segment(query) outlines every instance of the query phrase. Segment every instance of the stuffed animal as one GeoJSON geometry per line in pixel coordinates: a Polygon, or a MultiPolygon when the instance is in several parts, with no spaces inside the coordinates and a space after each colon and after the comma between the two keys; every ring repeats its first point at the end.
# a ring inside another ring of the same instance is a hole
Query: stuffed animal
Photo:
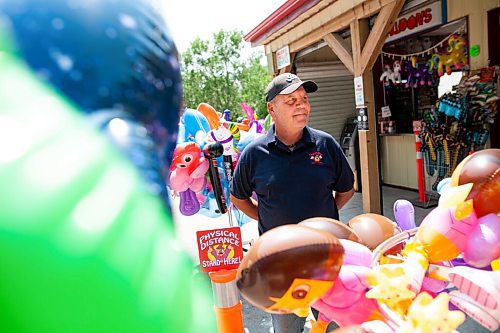
{"type": "Polygon", "coordinates": [[[384,82],[385,85],[389,85],[391,80],[394,84],[394,74],[392,70],[391,71],[391,66],[388,64],[387,63],[384,67],[384,71],[380,77],[380,82],[384,82]]]}
{"type": "Polygon", "coordinates": [[[395,60],[393,64],[393,69],[392,80],[394,84],[398,84],[402,83],[401,78],[401,64],[399,60],[395,60]]]}
{"type": "Polygon", "coordinates": [[[408,60],[405,64],[405,69],[408,74],[407,81],[405,85],[406,88],[410,87],[411,84],[415,88],[417,87],[420,79],[420,74],[418,68],[418,64],[417,60],[418,60],[416,56],[412,56],[409,62],[408,60]]]}
{"type": "Polygon", "coordinates": [[[448,40],[448,46],[446,54],[434,54],[432,57],[437,64],[438,74],[441,77],[445,71],[447,75],[451,74],[453,65],[456,69],[460,69],[464,66],[468,65],[467,58],[464,52],[464,48],[466,47],[467,43],[464,38],[458,35],[452,35],[448,40]]]}

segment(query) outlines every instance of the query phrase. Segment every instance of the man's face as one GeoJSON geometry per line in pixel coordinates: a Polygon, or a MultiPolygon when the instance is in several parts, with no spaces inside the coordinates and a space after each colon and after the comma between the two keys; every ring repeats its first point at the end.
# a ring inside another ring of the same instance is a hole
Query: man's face
{"type": "Polygon", "coordinates": [[[307,94],[303,87],[299,87],[297,90],[290,94],[286,95],[277,95],[274,100],[268,103],[268,110],[272,117],[277,128],[282,128],[287,130],[302,129],[307,125],[310,112],[310,106],[307,94]]]}

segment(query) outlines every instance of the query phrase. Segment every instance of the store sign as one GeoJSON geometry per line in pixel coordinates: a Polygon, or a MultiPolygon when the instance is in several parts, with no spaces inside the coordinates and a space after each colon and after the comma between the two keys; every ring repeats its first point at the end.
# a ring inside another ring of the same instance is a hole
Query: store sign
{"type": "Polygon", "coordinates": [[[280,69],[290,65],[290,56],[289,49],[288,45],[276,51],[277,70],[278,69],[280,69]]]}
{"type": "Polygon", "coordinates": [[[363,84],[363,80],[362,76],[354,77],[355,101],[356,105],[357,106],[364,106],[364,97],[363,84]]]}
{"type": "Polygon", "coordinates": [[[223,269],[237,269],[243,257],[242,241],[241,236],[241,232],[239,227],[230,227],[232,228],[227,228],[199,231],[196,233],[198,246],[198,250],[200,262],[200,267],[203,272],[217,271],[223,269]]]}
{"type": "Polygon", "coordinates": [[[385,42],[389,42],[417,32],[425,30],[443,23],[442,14],[441,1],[437,1],[428,5],[412,11],[398,18],[391,29],[385,42]]]}

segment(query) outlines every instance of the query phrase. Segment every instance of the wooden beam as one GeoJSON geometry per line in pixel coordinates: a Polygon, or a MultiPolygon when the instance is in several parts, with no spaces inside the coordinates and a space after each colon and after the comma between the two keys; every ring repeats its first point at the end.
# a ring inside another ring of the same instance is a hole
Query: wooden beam
{"type": "Polygon", "coordinates": [[[360,61],[362,50],[361,40],[360,33],[360,25],[358,19],[354,19],[350,24],[351,38],[352,50],[354,70],[354,76],[359,76],[362,74],[360,61]]]}
{"type": "Polygon", "coordinates": [[[330,33],[322,37],[324,41],[325,41],[338,57],[350,72],[354,74],[354,69],[353,58],[351,48],[345,41],[341,35],[337,33],[330,34],[330,33]]]}
{"type": "Polygon", "coordinates": [[[370,70],[375,62],[380,52],[388,34],[398,16],[400,11],[404,4],[404,0],[398,0],[382,7],[372,28],[362,52],[361,57],[361,66],[360,70],[363,74],[366,70],[370,70]]]}
{"type": "Polygon", "coordinates": [[[322,37],[328,33],[337,32],[348,27],[350,23],[356,18],[360,19],[369,17],[376,14],[384,5],[403,0],[367,0],[363,1],[357,0],[339,0],[330,4],[326,7],[316,14],[312,15],[298,24],[286,26],[273,34],[261,43],[270,47],[270,51],[273,52],[285,45],[289,45],[291,52],[296,52],[322,39],[322,37]]]}

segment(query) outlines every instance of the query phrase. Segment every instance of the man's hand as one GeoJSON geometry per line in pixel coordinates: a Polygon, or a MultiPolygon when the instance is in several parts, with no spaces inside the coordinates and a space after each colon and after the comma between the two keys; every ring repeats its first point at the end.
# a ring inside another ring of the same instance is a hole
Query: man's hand
{"type": "Polygon", "coordinates": [[[258,215],[257,202],[251,198],[243,199],[236,198],[236,197],[231,194],[230,195],[230,199],[233,204],[246,215],[255,220],[258,220],[258,215]]]}

